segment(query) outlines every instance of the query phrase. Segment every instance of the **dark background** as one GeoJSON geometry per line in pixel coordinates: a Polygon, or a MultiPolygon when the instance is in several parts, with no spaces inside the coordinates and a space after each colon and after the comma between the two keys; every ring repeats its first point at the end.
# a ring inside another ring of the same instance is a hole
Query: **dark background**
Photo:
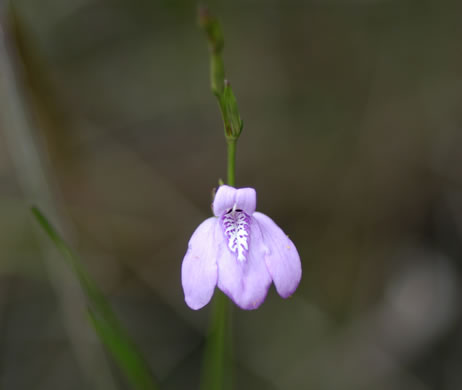
{"type": "MultiPolygon", "coordinates": [[[[266,302],[256,312],[233,310],[236,389],[396,390],[457,390],[462,388],[461,267],[462,201],[462,30],[460,2],[429,0],[319,0],[315,1],[243,0],[234,2],[210,1],[209,6],[222,22],[226,40],[225,63],[246,126],[237,147],[237,185],[257,188],[259,210],[272,217],[294,241],[302,258],[303,279],[292,299],[282,300],[272,288],[266,302]]],[[[79,308],[78,290],[30,216],[29,204],[38,203],[76,247],[86,267],[113,303],[121,319],[147,357],[165,389],[197,389],[203,343],[210,312],[208,307],[196,313],[184,305],[179,268],[190,236],[198,224],[210,215],[211,190],[226,173],[226,149],[218,107],[209,87],[207,43],[196,25],[196,3],[177,0],[12,0],[13,11],[1,14],[6,50],[1,49],[0,98],[0,388],[8,390],[37,389],[91,389],[105,375],[116,383],[122,381],[113,364],[97,369],[105,354],[89,352],[99,348],[79,308]]]]}

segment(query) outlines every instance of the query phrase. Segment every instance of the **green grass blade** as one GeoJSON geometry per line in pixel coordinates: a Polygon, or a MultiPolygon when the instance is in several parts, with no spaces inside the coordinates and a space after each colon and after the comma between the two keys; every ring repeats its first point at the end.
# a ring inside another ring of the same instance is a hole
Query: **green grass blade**
{"type": "Polygon", "coordinates": [[[137,390],[156,390],[159,388],[150,370],[148,365],[141,355],[120,323],[104,295],[94,283],[86,272],[78,259],[71,249],[44,215],[37,207],[32,207],[31,210],[37,221],[52,241],[68,262],[79,281],[83,291],[87,298],[89,320],[98,336],[122,371],[126,376],[129,382],[137,390]]]}
{"type": "Polygon", "coordinates": [[[115,327],[114,324],[108,322],[103,318],[96,315],[90,308],[88,312],[89,319],[99,337],[121,369],[130,383],[138,390],[152,390],[158,388],[154,381],[146,362],[143,359],[130,339],[120,327],[115,327]]]}

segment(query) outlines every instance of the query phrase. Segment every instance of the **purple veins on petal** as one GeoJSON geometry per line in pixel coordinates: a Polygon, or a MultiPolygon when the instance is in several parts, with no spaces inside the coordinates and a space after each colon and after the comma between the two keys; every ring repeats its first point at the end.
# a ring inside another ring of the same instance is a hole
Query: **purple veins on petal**
{"type": "Polygon", "coordinates": [[[273,281],[277,291],[282,297],[286,298],[293,294],[299,284],[302,272],[299,255],[293,243],[271,219],[262,213],[255,212],[256,196],[255,190],[251,188],[236,189],[232,187],[223,185],[217,191],[213,206],[215,216],[204,221],[196,230],[190,240],[182,265],[182,281],[186,303],[193,309],[200,309],[209,302],[213,294],[216,285],[240,307],[247,310],[258,308],[265,299],[270,286],[273,281]]]}
{"type": "Polygon", "coordinates": [[[228,247],[231,252],[237,254],[237,259],[240,261],[245,261],[249,244],[249,228],[250,217],[243,212],[234,208],[223,216],[222,219],[224,234],[228,242],[228,247]]]}
{"type": "Polygon", "coordinates": [[[262,255],[265,250],[260,229],[255,225],[253,220],[251,220],[250,229],[250,242],[249,249],[247,253],[246,261],[236,261],[236,255],[229,251],[226,244],[222,244],[218,259],[218,287],[226,294],[241,308],[247,310],[257,309],[265,299],[272,280],[262,255]]]}

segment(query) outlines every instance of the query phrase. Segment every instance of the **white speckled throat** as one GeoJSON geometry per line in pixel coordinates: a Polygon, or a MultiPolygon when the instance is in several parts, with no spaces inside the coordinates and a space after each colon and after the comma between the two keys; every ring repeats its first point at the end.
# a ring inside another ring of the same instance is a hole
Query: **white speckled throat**
{"type": "Polygon", "coordinates": [[[231,252],[237,254],[237,258],[240,262],[246,260],[249,248],[250,234],[250,216],[243,211],[239,209],[238,210],[234,204],[234,207],[226,212],[221,218],[222,225],[225,235],[228,239],[228,247],[231,252]]]}

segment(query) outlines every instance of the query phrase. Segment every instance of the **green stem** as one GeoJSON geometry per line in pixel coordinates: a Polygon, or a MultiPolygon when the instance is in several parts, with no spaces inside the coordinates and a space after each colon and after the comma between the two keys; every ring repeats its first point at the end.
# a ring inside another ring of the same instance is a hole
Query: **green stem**
{"type": "Polygon", "coordinates": [[[227,184],[231,186],[235,186],[235,170],[236,150],[236,146],[237,140],[228,140],[227,143],[228,149],[227,156],[228,154],[227,175],[227,184]]]}
{"type": "Polygon", "coordinates": [[[231,346],[230,305],[228,298],[222,293],[217,291],[215,295],[210,330],[206,344],[201,389],[204,390],[228,390],[232,389],[231,346]]]}
{"type": "MultiPolygon", "coordinates": [[[[239,114],[236,99],[229,83],[225,81],[225,72],[222,54],[224,44],[222,31],[217,19],[209,14],[208,9],[201,7],[199,11],[199,23],[206,33],[211,51],[210,64],[210,70],[211,88],[218,101],[223,120],[227,145],[227,184],[235,187],[235,174],[236,146],[237,140],[242,130],[243,124],[239,114]]],[[[217,291],[214,298],[210,328],[205,347],[205,352],[201,386],[201,390],[232,390],[232,353],[231,304],[228,298],[222,293],[217,291]]]]}
{"type": "MultiPolygon", "coordinates": [[[[229,299],[222,293],[217,291],[214,298],[214,303],[209,334],[206,342],[201,390],[227,390],[232,389],[232,340],[231,317],[231,307],[229,299]]],[[[228,158],[227,163],[227,184],[231,186],[235,186],[235,170],[236,148],[237,140],[227,140],[227,154],[228,158]]]]}

